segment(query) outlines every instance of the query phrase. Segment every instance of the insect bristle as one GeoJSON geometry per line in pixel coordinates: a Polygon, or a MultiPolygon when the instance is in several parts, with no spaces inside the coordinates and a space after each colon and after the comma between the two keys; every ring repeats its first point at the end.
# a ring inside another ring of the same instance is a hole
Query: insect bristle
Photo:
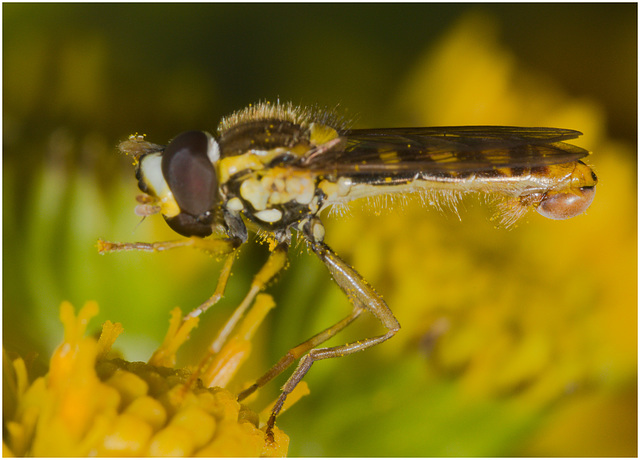
{"type": "Polygon", "coordinates": [[[290,102],[282,103],[277,99],[276,102],[264,101],[260,101],[245,108],[235,112],[221,120],[218,127],[218,133],[221,135],[230,128],[241,123],[252,121],[270,119],[286,121],[300,125],[306,129],[312,123],[320,123],[334,128],[340,130],[344,130],[351,124],[353,120],[349,120],[339,113],[339,107],[337,106],[332,109],[318,106],[304,107],[296,105],[290,102]]]}
{"type": "Polygon", "coordinates": [[[329,209],[328,214],[329,217],[340,217],[338,218],[347,217],[351,217],[352,214],[352,210],[348,204],[344,203],[337,203],[332,205],[329,209]]]}
{"type": "Polygon", "coordinates": [[[291,248],[299,255],[303,253],[305,248],[309,249],[305,239],[298,231],[295,235],[296,235],[295,242],[292,246],[291,248]]]}
{"type": "Polygon", "coordinates": [[[256,229],[256,241],[261,244],[264,244],[268,246],[270,251],[273,251],[276,246],[278,242],[274,237],[272,233],[266,230],[262,229],[256,229]]]}
{"type": "Polygon", "coordinates": [[[329,212],[329,216],[342,218],[351,216],[353,210],[352,206],[359,206],[364,212],[373,214],[379,216],[396,212],[402,211],[408,207],[414,198],[419,200],[422,206],[434,208],[439,212],[443,214],[453,213],[458,220],[462,220],[460,209],[463,205],[462,197],[467,193],[452,190],[442,191],[434,191],[421,189],[408,192],[383,194],[371,196],[351,202],[351,205],[339,203],[332,205],[329,212]]]}
{"type": "Polygon", "coordinates": [[[521,199],[517,197],[506,198],[502,197],[493,197],[493,206],[496,210],[495,214],[491,217],[491,221],[496,223],[496,226],[500,228],[513,229],[522,218],[528,213],[530,206],[527,204],[523,203],[521,199]]]}
{"type": "Polygon", "coordinates": [[[459,209],[462,204],[463,192],[452,190],[441,191],[425,190],[419,190],[418,194],[424,206],[432,207],[441,213],[445,214],[448,212],[452,212],[461,221],[461,215],[459,209]]]}

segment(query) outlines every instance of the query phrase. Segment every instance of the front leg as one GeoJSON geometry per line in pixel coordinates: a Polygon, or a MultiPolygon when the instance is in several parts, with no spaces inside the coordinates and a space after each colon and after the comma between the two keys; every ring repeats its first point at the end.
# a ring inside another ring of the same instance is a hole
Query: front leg
{"type": "Polygon", "coordinates": [[[98,240],[98,253],[103,254],[113,252],[133,251],[154,252],[166,251],[183,247],[190,247],[202,250],[218,258],[226,256],[225,262],[219,278],[215,292],[210,298],[185,316],[184,320],[201,314],[220,300],[224,294],[224,291],[231,272],[232,265],[236,257],[236,251],[242,243],[242,239],[237,237],[217,238],[211,238],[205,239],[198,237],[192,237],[184,239],[178,240],[147,243],[142,242],[126,243],[98,240]]]}
{"type": "Polygon", "coordinates": [[[213,238],[205,239],[193,236],[188,238],[178,240],[147,243],[141,242],[110,242],[99,239],[97,245],[99,254],[115,252],[133,251],[154,252],[160,252],[183,247],[191,247],[199,249],[211,254],[215,257],[219,257],[227,255],[235,251],[244,242],[239,238],[235,237],[217,238],[213,238]]]}

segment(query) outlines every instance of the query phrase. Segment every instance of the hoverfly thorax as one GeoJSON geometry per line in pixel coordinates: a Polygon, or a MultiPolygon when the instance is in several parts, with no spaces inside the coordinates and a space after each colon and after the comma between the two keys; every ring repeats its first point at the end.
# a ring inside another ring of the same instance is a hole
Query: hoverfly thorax
{"type": "Polygon", "coordinates": [[[219,148],[215,139],[208,133],[201,131],[188,131],[178,135],[162,150],[145,154],[139,157],[136,173],[140,190],[155,198],[162,214],[170,227],[182,236],[196,236],[205,237],[212,233],[216,215],[216,209],[220,202],[217,174],[215,165],[219,156],[219,148]]]}

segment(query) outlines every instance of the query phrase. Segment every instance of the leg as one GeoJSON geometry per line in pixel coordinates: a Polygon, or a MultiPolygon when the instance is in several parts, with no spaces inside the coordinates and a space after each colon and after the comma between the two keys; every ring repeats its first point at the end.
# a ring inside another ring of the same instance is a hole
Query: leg
{"type": "Polygon", "coordinates": [[[138,242],[132,243],[109,242],[99,239],[97,244],[99,254],[114,252],[130,251],[134,250],[148,252],[159,252],[184,247],[193,247],[209,253],[216,257],[227,255],[236,250],[242,243],[240,239],[235,237],[227,238],[219,238],[205,239],[197,237],[191,237],[185,239],[170,241],[147,243],[138,242]]]}
{"type": "Polygon", "coordinates": [[[209,299],[185,316],[184,320],[201,314],[222,298],[231,270],[236,255],[235,252],[242,242],[239,238],[221,238],[205,239],[197,237],[192,237],[186,239],[170,241],[147,243],[135,242],[137,243],[127,243],[109,242],[98,239],[98,250],[100,254],[111,252],[131,251],[135,250],[149,252],[156,252],[165,251],[182,247],[193,247],[204,251],[216,257],[226,256],[225,262],[219,278],[215,292],[209,299]]]}
{"type": "Polygon", "coordinates": [[[210,347],[210,350],[214,353],[218,352],[246,310],[251,304],[256,295],[260,292],[273,277],[285,267],[287,262],[288,244],[280,242],[272,252],[264,265],[254,277],[249,291],[241,303],[227,321],[210,347]]]}
{"type": "Polygon", "coordinates": [[[385,334],[355,342],[333,347],[313,349],[301,359],[296,369],[282,388],[282,393],[274,405],[271,415],[267,424],[267,436],[269,440],[273,439],[273,428],[276,418],[282,407],[287,396],[301,380],[310,368],[314,361],[343,356],[364,350],[389,339],[399,330],[400,326],[397,320],[382,298],[364,279],[361,275],[336,255],[322,240],[324,230],[319,220],[315,218],[303,223],[303,233],[311,250],[322,260],[338,285],[347,296],[356,310],[365,309],[372,313],[388,330],[385,334]]]}
{"type": "MultiPolygon", "coordinates": [[[[193,382],[204,375],[206,376],[209,370],[209,367],[215,356],[220,351],[230,335],[238,324],[258,293],[265,288],[266,284],[278,273],[285,267],[287,261],[288,243],[279,243],[275,248],[259,272],[255,275],[248,293],[221,329],[198,366],[191,376],[189,381],[193,382]]],[[[220,283],[226,284],[229,274],[222,273],[216,291],[217,293],[220,289],[220,283]]],[[[185,319],[190,316],[198,316],[203,310],[200,311],[202,305],[185,317],[185,319]]],[[[215,292],[210,300],[216,298],[215,292]]],[[[234,257],[233,253],[228,257],[234,257]]]]}
{"type": "Polygon", "coordinates": [[[268,371],[253,384],[238,395],[238,401],[241,401],[250,395],[286,370],[293,362],[315,347],[325,342],[342,330],[360,315],[363,310],[360,308],[355,308],[347,317],[308,340],[289,350],[286,355],[282,358],[268,371]]]}
{"type": "Polygon", "coordinates": [[[225,262],[219,276],[217,285],[213,295],[206,301],[191,311],[191,312],[184,316],[183,321],[185,321],[190,318],[199,316],[209,308],[217,303],[223,296],[231,271],[232,266],[236,256],[235,251],[226,257],[225,262]]]}

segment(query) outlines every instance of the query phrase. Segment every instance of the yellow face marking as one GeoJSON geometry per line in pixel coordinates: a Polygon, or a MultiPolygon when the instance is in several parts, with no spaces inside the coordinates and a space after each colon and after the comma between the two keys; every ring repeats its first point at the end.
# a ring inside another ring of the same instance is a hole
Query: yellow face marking
{"type": "Polygon", "coordinates": [[[173,217],[177,215],[181,212],[179,207],[173,196],[173,194],[169,192],[168,194],[161,198],[159,202],[160,206],[160,211],[164,216],[169,217],[173,217]]]}
{"type": "Polygon", "coordinates": [[[160,212],[167,217],[174,217],[180,213],[180,209],[171,191],[162,174],[161,165],[161,158],[160,154],[152,154],[143,158],[141,166],[141,170],[144,181],[156,203],[160,208],[160,212]]]}

